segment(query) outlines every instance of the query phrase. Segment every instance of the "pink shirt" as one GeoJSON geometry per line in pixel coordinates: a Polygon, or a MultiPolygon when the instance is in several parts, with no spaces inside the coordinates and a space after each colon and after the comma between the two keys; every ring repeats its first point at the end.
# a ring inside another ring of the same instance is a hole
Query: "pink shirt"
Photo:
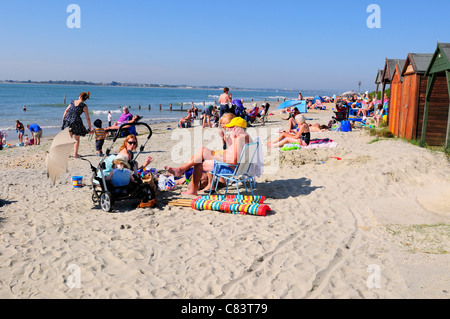
{"type": "Polygon", "coordinates": [[[118,122],[118,123],[122,123],[127,122],[133,118],[132,114],[130,113],[122,113],[122,114],[119,119],[118,122]]]}

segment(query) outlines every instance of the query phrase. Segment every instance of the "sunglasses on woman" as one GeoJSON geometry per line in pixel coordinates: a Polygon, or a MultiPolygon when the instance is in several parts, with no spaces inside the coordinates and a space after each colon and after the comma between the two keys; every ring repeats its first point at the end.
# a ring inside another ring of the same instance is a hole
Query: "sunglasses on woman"
{"type": "Polygon", "coordinates": [[[127,143],[131,145],[135,145],[138,143],[135,141],[128,141],[127,143]]]}

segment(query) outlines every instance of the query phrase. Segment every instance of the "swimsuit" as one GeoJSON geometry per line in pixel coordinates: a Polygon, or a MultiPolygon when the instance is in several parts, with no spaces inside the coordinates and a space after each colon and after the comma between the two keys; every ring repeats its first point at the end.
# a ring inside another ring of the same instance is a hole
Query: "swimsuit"
{"type": "Polygon", "coordinates": [[[302,133],[300,137],[301,140],[307,144],[305,145],[309,145],[310,143],[310,132],[304,132],[306,133],[302,133]]]}

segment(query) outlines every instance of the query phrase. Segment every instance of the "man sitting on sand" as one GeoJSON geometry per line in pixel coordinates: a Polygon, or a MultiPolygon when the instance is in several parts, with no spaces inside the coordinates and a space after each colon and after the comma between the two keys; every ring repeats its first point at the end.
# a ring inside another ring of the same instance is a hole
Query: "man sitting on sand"
{"type": "Polygon", "coordinates": [[[181,177],[184,172],[193,166],[192,184],[189,190],[181,193],[183,195],[198,195],[199,184],[202,176],[202,173],[212,171],[214,164],[214,160],[219,160],[232,165],[236,165],[243,148],[246,144],[251,143],[251,137],[246,133],[247,124],[245,120],[239,117],[234,117],[230,123],[225,125],[225,135],[227,142],[227,146],[226,150],[217,151],[213,151],[207,148],[203,147],[196,152],[191,158],[191,159],[179,167],[175,168],[166,166],[165,169],[176,177],[181,177]]]}
{"type": "Polygon", "coordinates": [[[181,128],[186,127],[187,127],[189,123],[190,124],[193,117],[192,118],[192,114],[190,110],[187,110],[188,114],[187,116],[180,119],[179,122],[178,126],[181,128]],[[184,123],[186,123],[186,126],[184,126],[184,123]]]}

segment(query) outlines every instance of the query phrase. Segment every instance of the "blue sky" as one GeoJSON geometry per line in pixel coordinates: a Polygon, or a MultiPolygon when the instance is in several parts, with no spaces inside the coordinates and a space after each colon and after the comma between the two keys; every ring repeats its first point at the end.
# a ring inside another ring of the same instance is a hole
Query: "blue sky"
{"type": "Polygon", "coordinates": [[[125,82],[200,85],[223,85],[253,88],[330,89],[358,90],[358,81],[362,81],[361,90],[374,90],[377,69],[383,68],[386,57],[405,59],[408,53],[434,53],[437,41],[450,43],[450,1],[446,0],[335,1],[267,0],[230,0],[226,1],[210,0],[171,1],[135,0],[124,1],[76,0],[50,0],[30,1],[16,0],[0,2],[0,80],[81,80],[99,82],[125,82]],[[70,14],[66,10],[70,4],[78,4],[81,10],[81,28],[68,29],[66,21],[70,14]],[[369,4],[377,4],[381,10],[381,28],[369,28],[366,22],[371,13],[366,11],[369,4]]]}

